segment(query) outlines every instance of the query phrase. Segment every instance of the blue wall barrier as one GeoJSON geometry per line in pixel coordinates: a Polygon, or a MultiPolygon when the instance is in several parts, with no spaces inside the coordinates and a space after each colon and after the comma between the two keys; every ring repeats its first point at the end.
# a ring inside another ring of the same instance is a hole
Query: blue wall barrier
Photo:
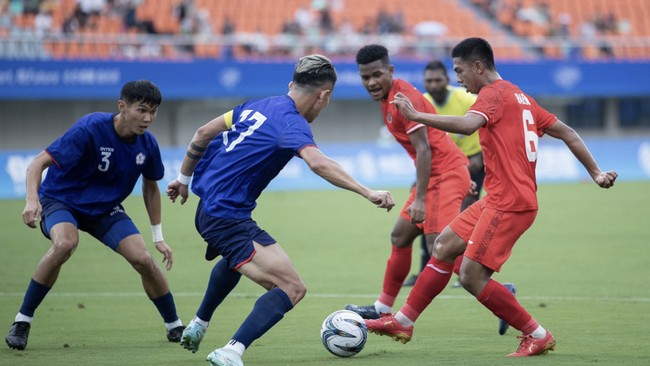
{"type": "MultiPolygon", "coordinates": [[[[378,189],[405,186],[410,186],[415,178],[415,171],[413,162],[398,144],[365,143],[349,144],[324,144],[319,146],[325,153],[337,161],[354,177],[367,186],[378,189]]],[[[630,138],[626,139],[586,139],[585,141],[603,170],[616,170],[619,174],[619,179],[631,181],[650,180],[650,138],[630,138]]],[[[581,165],[561,141],[546,137],[540,140],[537,170],[538,183],[590,181],[591,179],[581,165]]],[[[1,151],[0,158],[0,199],[12,199],[25,197],[25,172],[30,161],[40,151],[1,151]]],[[[300,158],[294,158],[271,184],[268,189],[273,190],[301,190],[334,188],[328,183],[313,173],[300,158]]],[[[186,148],[164,148],[162,154],[166,171],[165,176],[160,182],[161,190],[165,188],[167,183],[177,177],[186,148]]],[[[141,193],[139,183],[133,192],[141,193]]]]}
{"type": "MultiPolygon", "coordinates": [[[[293,72],[294,62],[242,62],[209,60],[180,62],[70,61],[11,61],[1,60],[0,65],[0,99],[38,100],[43,99],[115,99],[123,83],[137,79],[149,79],[158,84],[166,100],[177,100],[201,98],[258,97],[285,93],[293,72]]],[[[502,76],[518,85],[529,94],[535,96],[587,96],[602,97],[645,96],[650,95],[650,61],[613,61],[609,62],[561,61],[523,62],[500,62],[497,66],[502,76]]],[[[334,94],[334,99],[369,99],[361,83],[355,62],[336,62],[339,79],[334,94]]],[[[423,91],[421,80],[425,62],[394,60],[396,76],[407,80],[423,91]]],[[[450,72],[451,81],[455,81],[455,74],[450,72]]],[[[451,63],[447,60],[447,66],[451,68],[451,63]]]]}

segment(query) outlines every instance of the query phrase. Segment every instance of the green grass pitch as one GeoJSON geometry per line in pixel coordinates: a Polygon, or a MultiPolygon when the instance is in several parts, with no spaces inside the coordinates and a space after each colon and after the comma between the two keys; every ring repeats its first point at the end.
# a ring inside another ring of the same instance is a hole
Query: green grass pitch
{"type": "MultiPolygon", "coordinates": [[[[535,225],[519,240],[509,261],[495,278],[500,281],[517,283],[520,302],[557,337],[557,348],[550,355],[521,360],[505,359],[505,355],[516,349],[518,342],[513,328],[504,336],[497,335],[497,319],[462,289],[447,288],[417,321],[413,340],[405,345],[371,334],[364,350],[355,357],[344,359],[329,354],[320,343],[319,330],[324,317],[348,303],[372,303],[378,294],[389,249],[389,234],[400,207],[386,214],[352,193],[336,190],[300,192],[268,192],[263,195],[254,214],[255,220],[275,237],[291,257],[308,288],[307,297],[276,326],[252,345],[243,358],[246,365],[593,365],[650,365],[650,182],[621,182],[608,191],[586,183],[539,186],[540,210],[535,225]]],[[[143,291],[138,276],[123,259],[84,233],[77,251],[62,270],[58,282],[36,313],[27,350],[19,352],[0,345],[0,365],[206,365],[205,356],[228,341],[263,290],[245,278],[216,312],[198,353],[194,354],[166,341],[162,321],[143,291]]],[[[1,252],[0,257],[0,332],[4,337],[20,305],[31,274],[50,243],[36,230],[30,230],[21,222],[22,201],[0,201],[1,252]]],[[[203,260],[204,244],[194,228],[193,216],[197,200],[193,195],[186,206],[163,204],[165,238],[174,250],[174,267],[167,275],[183,322],[190,321],[200,302],[212,264],[203,260]]],[[[124,205],[150,242],[148,224],[141,198],[133,196],[124,205]]],[[[399,206],[405,201],[406,189],[392,190],[399,206]]],[[[408,293],[401,292],[396,305],[401,307],[408,293]]],[[[148,244],[158,261],[162,257],[148,244]]],[[[413,268],[419,260],[415,249],[413,268]]]]}

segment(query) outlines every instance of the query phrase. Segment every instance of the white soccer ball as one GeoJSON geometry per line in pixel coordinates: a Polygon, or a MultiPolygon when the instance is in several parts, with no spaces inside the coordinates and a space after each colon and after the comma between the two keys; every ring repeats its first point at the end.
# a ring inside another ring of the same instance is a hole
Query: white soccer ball
{"type": "Polygon", "coordinates": [[[326,349],[333,354],[340,357],[348,357],[358,354],[363,348],[367,339],[367,328],[363,318],[356,313],[348,310],[339,310],[329,315],[324,321],[321,328],[321,340],[326,349]]]}

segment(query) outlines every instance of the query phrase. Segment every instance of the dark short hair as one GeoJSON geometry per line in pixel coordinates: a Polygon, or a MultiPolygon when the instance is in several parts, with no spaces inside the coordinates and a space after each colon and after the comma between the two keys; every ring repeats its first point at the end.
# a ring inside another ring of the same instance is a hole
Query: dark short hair
{"type": "Polygon", "coordinates": [[[491,46],[485,39],[475,37],[473,38],[467,38],[456,45],[453,49],[451,54],[452,58],[459,58],[465,61],[471,62],[480,61],[490,70],[496,70],[494,59],[493,51],[491,46]]]}
{"type": "Polygon", "coordinates": [[[430,61],[425,67],[425,71],[429,70],[433,71],[440,70],[446,75],[448,74],[447,68],[446,67],[441,61],[435,60],[434,61],[430,61]]]}
{"type": "Polygon", "coordinates": [[[122,88],[120,96],[120,99],[129,104],[136,102],[141,102],[148,105],[157,106],[161,104],[162,100],[162,96],[160,91],[154,83],[148,80],[128,81],[122,88]]]}
{"type": "Polygon", "coordinates": [[[356,63],[359,65],[364,65],[379,60],[381,60],[384,65],[389,66],[390,62],[387,48],[381,45],[377,44],[371,44],[363,47],[357,52],[356,57],[356,63]]]}
{"type": "Polygon", "coordinates": [[[293,76],[293,82],[304,87],[320,87],[325,83],[330,82],[334,85],[337,80],[337,74],[334,65],[330,59],[322,55],[317,54],[313,54],[300,58],[295,68],[293,76]]]}

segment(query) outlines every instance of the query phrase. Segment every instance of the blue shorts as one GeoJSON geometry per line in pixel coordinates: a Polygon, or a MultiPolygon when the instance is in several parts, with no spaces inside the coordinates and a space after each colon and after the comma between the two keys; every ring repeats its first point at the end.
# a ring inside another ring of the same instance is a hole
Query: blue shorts
{"type": "Polygon", "coordinates": [[[227,219],[219,218],[208,215],[203,212],[203,203],[198,202],[195,223],[197,230],[206,241],[207,245],[205,256],[206,260],[210,261],[220,255],[227,261],[229,268],[234,270],[251,260],[255,253],[253,241],[265,246],[271,245],[276,243],[275,239],[270,236],[267,232],[258,227],[255,221],[251,219],[227,219]]]}
{"type": "Polygon", "coordinates": [[[72,224],[80,230],[87,232],[110,248],[116,251],[119,243],[125,238],[134,234],[139,234],[138,229],[126,213],[121,205],[116,206],[113,210],[105,214],[98,216],[90,216],[82,214],[60,201],[47,197],[42,196],[39,199],[43,208],[42,217],[43,218],[40,224],[41,230],[44,236],[51,240],[49,233],[52,227],[57,224],[63,222],[67,222],[72,224]]]}

